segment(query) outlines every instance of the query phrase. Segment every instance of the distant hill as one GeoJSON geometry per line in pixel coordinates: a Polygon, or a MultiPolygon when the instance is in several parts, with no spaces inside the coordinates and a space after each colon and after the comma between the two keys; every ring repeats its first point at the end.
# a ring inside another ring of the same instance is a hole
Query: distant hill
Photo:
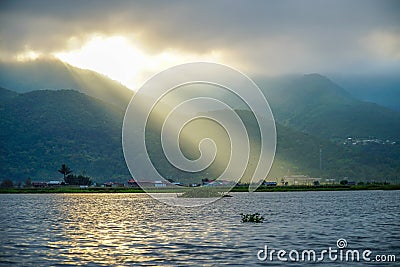
{"type": "Polygon", "coordinates": [[[16,91],[22,93],[37,90],[49,90],[72,89],[77,90],[88,95],[113,104],[123,108],[126,106],[133,94],[133,92],[121,84],[93,71],[81,69],[72,66],[55,59],[41,59],[39,60],[24,62],[0,62],[0,87],[7,88],[11,88],[16,91]]]}
{"type": "MultiPolygon", "coordinates": [[[[42,90],[19,94],[0,88],[0,96],[5,96],[0,103],[0,166],[0,180],[10,178],[16,181],[24,181],[28,176],[35,180],[45,180],[62,179],[57,170],[63,162],[72,168],[76,174],[82,173],[92,176],[96,182],[111,180],[125,182],[129,175],[122,153],[121,140],[121,128],[124,111],[115,106],[72,90],[42,90]]],[[[364,145],[360,146],[344,145],[338,142],[334,143],[327,139],[300,132],[278,124],[278,143],[276,159],[269,179],[277,179],[289,173],[336,178],[338,180],[348,177],[353,180],[399,181],[400,173],[400,144],[388,145],[364,145]],[[319,170],[319,150],[321,146],[323,150],[323,170],[319,170]]],[[[188,175],[183,173],[177,174],[168,172],[170,167],[162,156],[160,147],[150,150],[152,161],[159,167],[161,172],[169,174],[176,180],[189,181],[188,175]]],[[[239,111],[253,136],[257,128],[246,111],[239,111]]],[[[153,147],[159,145],[159,137],[156,131],[151,131],[148,136],[149,142],[153,147]]],[[[202,132],[211,133],[211,127],[202,132]]],[[[199,130],[196,134],[200,136],[202,134],[199,130]]],[[[198,180],[201,176],[192,176],[198,180]]]]}
{"type": "Polygon", "coordinates": [[[311,74],[300,76],[287,76],[263,80],[259,80],[258,84],[266,96],[270,104],[275,117],[277,121],[286,126],[306,133],[325,138],[364,137],[370,137],[400,139],[400,113],[394,111],[376,104],[360,101],[353,98],[350,94],[327,78],[317,74],[311,74]]]}

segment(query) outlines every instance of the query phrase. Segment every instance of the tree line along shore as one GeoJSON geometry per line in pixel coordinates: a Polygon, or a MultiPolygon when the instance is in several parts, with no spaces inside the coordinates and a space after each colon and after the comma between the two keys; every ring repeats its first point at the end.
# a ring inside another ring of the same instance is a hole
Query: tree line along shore
{"type": "MultiPolygon", "coordinates": [[[[296,191],[294,192],[303,191],[342,191],[365,190],[400,190],[400,184],[374,183],[359,185],[342,185],[338,184],[332,185],[306,186],[276,186],[272,187],[268,186],[262,186],[257,189],[256,192],[289,192],[296,191]]],[[[63,186],[61,187],[33,188],[0,188],[0,193],[10,193],[8,194],[17,193],[146,193],[142,188],[136,188],[116,187],[112,188],[102,187],[88,187],[82,188],[75,186],[63,186]]],[[[152,192],[163,193],[170,193],[183,192],[186,188],[179,189],[167,188],[160,188],[158,189],[153,189],[152,192]]],[[[248,192],[248,185],[242,185],[240,186],[236,186],[232,188],[231,192],[248,192]]],[[[221,188],[221,191],[227,192],[226,188],[221,188]]]]}
{"type": "MultiPolygon", "coordinates": [[[[182,183],[178,183],[168,178],[168,184],[161,183],[159,184],[149,184],[148,187],[142,188],[146,183],[140,184],[133,179],[128,180],[128,184],[109,182],[99,185],[93,182],[91,177],[83,175],[73,175],[71,170],[66,164],[62,164],[58,172],[63,175],[63,181],[37,182],[32,182],[30,178],[26,180],[24,185],[20,184],[16,185],[9,179],[3,180],[0,185],[0,193],[142,193],[146,192],[163,193],[183,193],[195,187],[199,187],[203,190],[210,190],[218,192],[248,192],[249,184],[239,183],[233,186],[231,183],[220,183],[216,180],[202,179],[202,184],[190,184],[186,186],[182,183]]],[[[400,184],[391,184],[387,182],[361,182],[357,183],[346,180],[343,180],[338,183],[320,183],[321,178],[312,178],[300,175],[291,177],[301,181],[307,181],[307,183],[289,183],[282,178],[281,183],[264,181],[257,189],[256,192],[279,192],[302,191],[333,191],[356,190],[400,190],[400,184]]]]}

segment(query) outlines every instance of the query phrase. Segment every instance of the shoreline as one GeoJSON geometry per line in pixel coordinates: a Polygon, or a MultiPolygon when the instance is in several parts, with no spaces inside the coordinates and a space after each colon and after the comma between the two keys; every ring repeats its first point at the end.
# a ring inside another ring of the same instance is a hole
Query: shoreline
{"type": "MultiPolygon", "coordinates": [[[[348,191],[371,190],[400,190],[400,184],[393,185],[389,184],[371,184],[369,185],[354,185],[350,186],[344,185],[333,185],[311,186],[276,186],[272,187],[265,186],[259,187],[255,192],[279,192],[324,191],[348,191]]],[[[35,194],[56,193],[146,193],[142,188],[133,188],[117,187],[113,188],[95,187],[89,188],[67,187],[55,187],[53,188],[0,188],[0,194],[18,194],[31,193],[35,194]]],[[[179,193],[191,188],[183,188],[180,190],[166,188],[164,189],[156,189],[151,191],[151,193],[179,193]]],[[[248,192],[248,186],[238,186],[231,189],[230,192],[248,192]]],[[[228,190],[220,190],[224,192],[228,190]]]]}

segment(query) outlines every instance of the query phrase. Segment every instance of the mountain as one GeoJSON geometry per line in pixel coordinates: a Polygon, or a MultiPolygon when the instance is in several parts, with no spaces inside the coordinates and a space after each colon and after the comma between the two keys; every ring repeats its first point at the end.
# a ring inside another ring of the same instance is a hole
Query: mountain
{"type": "Polygon", "coordinates": [[[257,81],[261,89],[270,103],[272,110],[277,121],[288,127],[323,138],[368,137],[395,139],[400,139],[400,113],[394,111],[376,104],[357,100],[341,87],[325,77],[318,74],[311,74],[300,76],[287,76],[261,80],[257,81]]]}
{"type": "Polygon", "coordinates": [[[1,102],[5,102],[17,96],[19,94],[15,92],[4,88],[0,87],[0,100],[1,102]]]}
{"type": "Polygon", "coordinates": [[[110,79],[107,77],[92,71],[77,68],[62,62],[56,59],[39,59],[34,61],[22,62],[0,62],[0,86],[7,88],[11,88],[16,91],[22,93],[36,90],[51,89],[49,90],[70,89],[77,90],[88,95],[118,106],[124,108],[131,99],[133,92],[119,83],[110,79]]]}
{"type": "MultiPolygon", "coordinates": [[[[0,63],[0,157],[0,180],[7,178],[23,181],[28,177],[40,180],[49,180],[60,177],[56,170],[65,162],[78,174],[83,173],[94,177],[96,181],[124,181],[130,176],[122,154],[121,141],[121,128],[125,108],[133,93],[121,85],[95,72],[78,69],[55,60],[41,60],[23,63],[0,63]],[[79,90],[62,90],[69,88],[79,90]],[[11,91],[4,88],[16,89],[11,91]]],[[[287,174],[305,174],[340,180],[346,177],[353,180],[400,181],[400,113],[374,104],[361,101],[327,78],[317,74],[309,74],[257,79],[257,83],[269,101],[277,123],[278,141],[276,158],[269,179],[274,179],[287,174]],[[322,169],[320,169],[320,149],[322,149],[322,169]]],[[[232,105],[244,119],[253,139],[252,147],[257,147],[257,128],[240,99],[211,88],[194,85],[166,96],[171,100],[160,110],[169,109],[187,98],[209,95],[232,105]]],[[[204,172],[195,176],[180,172],[170,172],[170,166],[163,155],[159,141],[160,117],[155,116],[155,123],[149,131],[150,156],[154,164],[160,168],[160,172],[174,179],[185,181],[202,178],[210,170],[210,178],[221,172],[220,166],[212,166],[204,172]]],[[[202,135],[214,134],[216,139],[227,141],[226,135],[211,133],[212,126],[199,125],[189,134],[196,140],[201,140],[202,135]]],[[[258,150],[253,150],[251,155],[254,159],[258,150]]],[[[184,146],[183,150],[190,151],[194,150],[184,146]]],[[[195,158],[197,153],[187,155],[195,158]]]]}
{"type": "Polygon", "coordinates": [[[345,88],[352,95],[358,99],[369,102],[375,103],[379,105],[387,107],[400,113],[400,73],[384,73],[386,74],[351,75],[341,74],[343,75],[335,74],[329,75],[339,84],[345,88]]]}
{"type": "Polygon", "coordinates": [[[28,177],[48,180],[58,178],[57,168],[65,163],[78,173],[85,173],[94,177],[103,178],[129,176],[123,157],[121,145],[121,127],[124,111],[117,107],[73,90],[62,90],[58,91],[46,90],[36,91],[20,94],[13,93],[4,89],[0,89],[0,95],[9,95],[9,98],[0,102],[1,154],[0,159],[1,170],[0,179],[11,178],[17,180],[24,180],[28,177]]]}
{"type": "MultiPolygon", "coordinates": [[[[359,100],[332,81],[318,74],[311,74],[307,75],[288,75],[271,78],[260,78],[255,80],[267,98],[278,122],[290,128],[324,138],[367,137],[398,139],[400,130],[400,113],[370,102],[364,102],[359,100]]],[[[125,109],[134,92],[102,75],[95,72],[74,67],[55,59],[42,59],[28,62],[0,62],[0,87],[11,88],[18,92],[23,92],[46,89],[74,89],[93,97],[115,105],[125,109]]],[[[195,95],[192,88],[183,94],[185,98],[191,95],[195,95]]],[[[388,85],[392,92],[396,83],[391,78],[388,85]]],[[[212,92],[209,88],[202,91],[212,92]]],[[[360,85],[365,80],[360,78],[360,85]]],[[[395,97],[391,101],[398,101],[395,97]]],[[[235,107],[241,109],[240,104],[235,107]]],[[[225,95],[225,99],[230,97],[225,95]]]]}
{"type": "MultiPolygon", "coordinates": [[[[0,180],[10,178],[16,181],[24,181],[28,176],[35,180],[47,180],[62,179],[57,170],[64,162],[77,174],[91,175],[97,183],[111,180],[124,182],[130,177],[123,157],[121,143],[121,130],[124,111],[118,107],[73,90],[42,90],[19,94],[5,89],[0,89],[0,96],[5,96],[0,103],[0,126],[2,130],[0,134],[0,180]]],[[[278,140],[276,158],[269,177],[274,180],[287,174],[304,174],[340,179],[347,177],[352,180],[398,181],[400,174],[400,144],[387,144],[345,145],[291,129],[277,123],[278,140]],[[321,146],[323,150],[323,170],[319,169],[319,153],[321,146]]],[[[162,155],[157,131],[151,130],[148,137],[150,156],[154,164],[164,173],[179,181],[190,182],[190,178],[200,180],[207,171],[196,176],[189,176],[185,173],[170,173],[170,166],[162,155]]],[[[255,145],[257,141],[257,126],[248,111],[237,111],[244,120],[255,145]]],[[[213,127],[198,127],[204,131],[194,130],[195,135],[211,134],[213,127]]],[[[257,155],[257,151],[253,149],[251,156],[257,155]]],[[[222,170],[214,169],[212,175],[222,170]]]]}

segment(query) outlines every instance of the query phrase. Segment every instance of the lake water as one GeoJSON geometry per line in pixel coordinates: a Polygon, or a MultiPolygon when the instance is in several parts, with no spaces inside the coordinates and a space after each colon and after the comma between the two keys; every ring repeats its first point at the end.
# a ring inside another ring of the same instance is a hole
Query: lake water
{"type": "MultiPolygon", "coordinates": [[[[276,259],[263,261],[258,259],[257,253],[267,245],[268,249],[287,250],[286,258],[290,250],[304,251],[305,249],[319,251],[330,248],[337,249],[337,240],[342,238],[347,241],[347,249],[371,250],[370,260],[376,255],[395,255],[397,263],[368,263],[375,266],[398,266],[400,259],[400,191],[360,191],[346,192],[335,192],[234,193],[232,198],[224,198],[212,204],[199,208],[178,208],[165,205],[142,194],[0,194],[0,266],[74,266],[78,265],[99,266],[272,266],[289,264],[276,259]],[[260,212],[265,218],[265,222],[260,224],[242,223],[240,213],[255,213],[260,212]]],[[[365,266],[366,262],[354,262],[334,261],[326,258],[320,264],[327,266],[341,266],[345,265],[365,266]]],[[[289,266],[308,266],[310,261],[303,262],[291,262],[289,266]]]]}

